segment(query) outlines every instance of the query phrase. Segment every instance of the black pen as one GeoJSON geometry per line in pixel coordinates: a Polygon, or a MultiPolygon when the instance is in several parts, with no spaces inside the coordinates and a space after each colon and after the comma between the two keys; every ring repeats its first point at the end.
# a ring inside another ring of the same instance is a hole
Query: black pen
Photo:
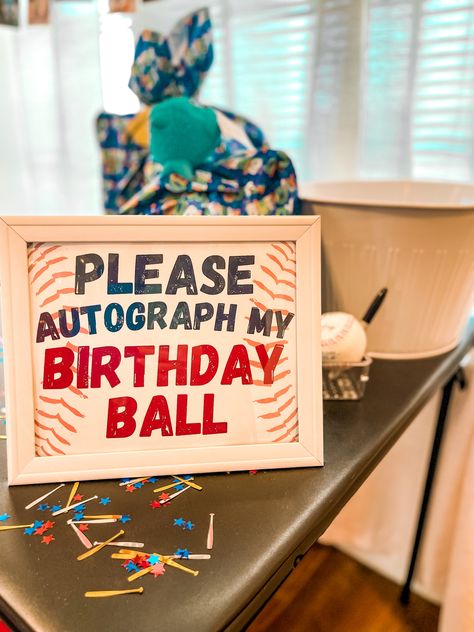
{"type": "Polygon", "coordinates": [[[379,291],[367,310],[361,321],[365,326],[369,325],[381,306],[384,300],[388,290],[387,288],[383,288],[383,289],[379,291]]]}

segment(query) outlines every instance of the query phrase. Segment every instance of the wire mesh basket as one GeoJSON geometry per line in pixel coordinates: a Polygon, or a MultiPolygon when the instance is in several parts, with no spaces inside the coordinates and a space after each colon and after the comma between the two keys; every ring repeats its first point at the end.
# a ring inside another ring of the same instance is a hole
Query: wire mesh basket
{"type": "Polygon", "coordinates": [[[370,366],[372,363],[372,358],[363,358],[362,361],[354,363],[324,363],[322,368],[323,370],[323,400],[334,400],[353,401],[360,400],[364,395],[369,376],[370,366]]]}

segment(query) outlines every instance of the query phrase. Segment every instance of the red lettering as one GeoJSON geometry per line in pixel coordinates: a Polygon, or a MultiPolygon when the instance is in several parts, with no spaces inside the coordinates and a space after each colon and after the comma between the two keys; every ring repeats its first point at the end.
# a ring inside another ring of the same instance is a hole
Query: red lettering
{"type": "Polygon", "coordinates": [[[155,346],[126,346],[124,350],[124,357],[134,357],[134,387],[144,387],[145,367],[145,357],[148,355],[153,355],[155,351],[155,346]]]}
{"type": "Polygon", "coordinates": [[[166,398],[160,395],[158,395],[153,397],[147,410],[140,433],[142,437],[150,436],[152,431],[157,429],[161,429],[162,436],[172,436],[173,432],[171,424],[169,409],[166,398]]]}
{"type": "Polygon", "coordinates": [[[192,423],[187,423],[187,408],[188,396],[180,393],[177,397],[176,431],[177,436],[200,434],[201,430],[201,424],[196,422],[192,423]]]}
{"type": "Polygon", "coordinates": [[[89,370],[90,346],[82,346],[78,348],[77,363],[77,388],[81,389],[88,388],[89,384],[89,375],[88,368],[89,370]]]}
{"type": "Polygon", "coordinates": [[[73,374],[71,367],[74,362],[74,352],[69,347],[60,347],[52,349],[45,349],[45,355],[43,377],[43,387],[46,389],[64,389],[69,387],[73,380],[73,374]]]}
{"type": "Polygon", "coordinates": [[[231,384],[233,380],[240,377],[244,385],[253,383],[248,353],[245,345],[240,344],[238,345],[234,345],[230,353],[222,376],[221,383],[223,385],[231,384]]]}
{"type": "Polygon", "coordinates": [[[168,373],[172,370],[176,370],[176,385],[186,385],[187,369],[187,361],[188,345],[177,345],[177,360],[169,360],[169,345],[163,345],[159,347],[158,371],[157,376],[157,386],[168,386],[168,373]]]}
{"type": "Polygon", "coordinates": [[[115,372],[121,361],[121,356],[120,352],[116,347],[110,346],[106,346],[102,347],[93,348],[92,355],[91,380],[91,388],[101,388],[101,378],[105,377],[113,388],[119,384],[120,380],[115,372]],[[109,355],[109,359],[104,365],[102,362],[103,358],[109,355]]]}
{"type": "Polygon", "coordinates": [[[213,422],[214,410],[214,394],[204,394],[203,411],[203,435],[215,434],[222,433],[227,433],[227,422],[213,422]]]}
{"type": "Polygon", "coordinates": [[[107,422],[106,438],[125,438],[131,436],[135,430],[136,426],[136,422],[133,416],[137,410],[137,403],[135,399],[131,397],[117,397],[109,400],[107,422]]]}
{"type": "Polygon", "coordinates": [[[273,384],[274,380],[274,372],[283,351],[284,346],[280,344],[275,345],[269,359],[264,344],[256,345],[256,349],[264,374],[264,384],[273,384]]]}
{"type": "Polygon", "coordinates": [[[210,382],[214,377],[217,371],[219,363],[219,358],[217,350],[211,345],[204,344],[192,348],[190,375],[190,385],[204,385],[210,382]],[[201,360],[204,355],[206,355],[208,359],[208,365],[205,371],[201,374],[201,360]]]}

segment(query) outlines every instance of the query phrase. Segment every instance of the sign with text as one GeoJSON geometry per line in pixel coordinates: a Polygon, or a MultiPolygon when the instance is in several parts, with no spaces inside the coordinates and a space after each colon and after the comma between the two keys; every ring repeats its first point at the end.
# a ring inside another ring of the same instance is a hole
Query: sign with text
{"type": "Polygon", "coordinates": [[[135,218],[58,219],[28,220],[24,218],[6,219],[3,233],[11,255],[2,264],[3,305],[7,324],[5,350],[9,381],[7,405],[12,444],[24,453],[25,432],[16,433],[26,420],[13,411],[30,401],[30,467],[16,467],[18,453],[11,456],[10,479],[12,483],[85,478],[321,464],[320,431],[320,404],[314,402],[314,388],[320,403],[319,364],[319,223],[316,218],[198,218],[135,218]],[[25,350],[32,384],[23,387],[20,401],[12,402],[18,392],[18,383],[13,391],[20,344],[25,350]],[[21,310],[16,309],[6,291],[10,281],[12,287],[24,284],[21,310]],[[23,228],[7,226],[24,222],[22,243],[17,242],[23,228]],[[19,312],[28,316],[20,330],[19,312]],[[12,253],[23,262],[14,268],[12,253]],[[113,228],[113,238],[107,238],[107,227],[113,228]]]}

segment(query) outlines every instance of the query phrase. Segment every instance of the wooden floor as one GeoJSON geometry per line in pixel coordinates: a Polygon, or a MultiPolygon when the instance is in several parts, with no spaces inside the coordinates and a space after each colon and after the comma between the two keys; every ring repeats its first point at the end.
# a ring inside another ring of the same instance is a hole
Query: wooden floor
{"type": "Polygon", "coordinates": [[[408,607],[401,606],[398,601],[399,589],[397,585],[369,570],[352,559],[332,548],[315,545],[307,554],[249,628],[248,632],[430,632],[436,632],[439,613],[439,608],[414,595],[408,607]]]}

